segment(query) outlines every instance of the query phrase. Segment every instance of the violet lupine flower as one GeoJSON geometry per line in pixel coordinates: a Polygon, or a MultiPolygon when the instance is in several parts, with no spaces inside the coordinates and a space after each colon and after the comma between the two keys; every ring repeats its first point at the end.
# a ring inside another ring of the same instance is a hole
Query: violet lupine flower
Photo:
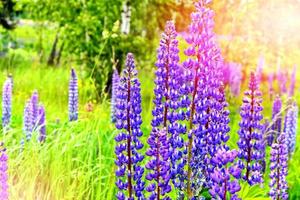
{"type": "Polygon", "coordinates": [[[296,72],[297,74],[296,67],[297,69],[296,65],[295,65],[292,72],[290,82],[289,97],[295,96],[294,95],[296,80],[296,72]]]}
{"type": "Polygon", "coordinates": [[[69,121],[77,121],[78,119],[78,85],[77,78],[76,74],[75,69],[72,68],[71,71],[71,75],[69,83],[69,100],[68,104],[69,110],[69,121]]]}
{"type": "Polygon", "coordinates": [[[35,90],[32,95],[30,101],[31,101],[32,109],[32,123],[33,131],[35,131],[37,127],[39,110],[38,110],[39,108],[38,107],[39,101],[38,92],[35,90]]]}
{"type": "Polygon", "coordinates": [[[287,85],[286,87],[287,81],[287,73],[282,71],[278,71],[277,75],[277,79],[279,86],[280,90],[280,94],[285,94],[287,91],[287,85]]]}
{"type": "Polygon", "coordinates": [[[124,70],[118,87],[118,91],[116,97],[116,128],[122,131],[115,137],[117,144],[115,148],[116,158],[115,163],[117,166],[116,174],[117,178],[116,185],[118,187],[119,191],[116,196],[118,200],[133,199],[135,197],[138,199],[143,199],[145,198],[143,193],[145,184],[142,178],[145,169],[139,165],[144,158],[139,152],[144,147],[139,138],[143,135],[143,134],[140,128],[142,122],[141,115],[141,106],[140,83],[137,77],[137,72],[135,68],[134,58],[132,54],[128,53],[126,61],[126,67],[124,70]]]}
{"type": "Polygon", "coordinates": [[[220,50],[215,41],[215,35],[213,31],[214,25],[213,17],[215,13],[206,6],[211,0],[196,2],[196,12],[192,13],[191,18],[191,23],[189,27],[189,33],[186,40],[190,46],[185,50],[185,54],[189,57],[182,65],[188,70],[184,90],[192,98],[187,100],[189,107],[187,113],[189,120],[189,125],[187,151],[187,194],[190,199],[196,196],[205,182],[209,185],[209,174],[212,170],[210,162],[210,158],[215,154],[225,141],[227,137],[225,136],[220,137],[219,134],[227,134],[226,131],[221,133],[219,127],[220,119],[223,117],[220,111],[222,107],[220,100],[223,97],[219,90],[222,85],[221,78],[221,67],[223,61],[221,55],[220,50]]]}
{"type": "Polygon", "coordinates": [[[273,98],[274,92],[273,81],[274,83],[274,73],[269,73],[268,76],[268,80],[269,92],[270,100],[274,99],[273,98]]]}
{"type": "Polygon", "coordinates": [[[278,138],[276,142],[272,144],[272,147],[270,155],[271,155],[270,160],[270,179],[271,179],[269,184],[270,188],[270,190],[269,194],[272,200],[276,200],[278,199],[283,200],[287,200],[288,199],[288,195],[287,191],[288,187],[286,179],[286,177],[288,173],[287,163],[288,159],[288,152],[287,141],[285,135],[285,133],[281,133],[278,138]]]}
{"type": "Polygon", "coordinates": [[[40,105],[38,111],[38,121],[39,135],[38,139],[41,143],[45,141],[46,137],[46,133],[45,116],[45,111],[44,106],[40,105]]]}
{"type": "Polygon", "coordinates": [[[158,52],[156,66],[157,66],[154,92],[155,94],[153,112],[152,110],[153,118],[151,125],[153,129],[159,128],[157,129],[165,128],[167,129],[170,147],[171,176],[174,186],[180,190],[183,190],[184,186],[184,163],[182,151],[184,147],[184,139],[179,135],[185,133],[186,127],[178,122],[185,119],[184,112],[180,110],[181,104],[181,94],[180,89],[182,82],[181,80],[182,72],[178,63],[179,59],[178,52],[179,54],[177,35],[174,23],[169,20],[166,24],[165,31],[162,35],[158,52]]]}
{"type": "Polygon", "coordinates": [[[260,55],[259,59],[258,60],[258,64],[256,70],[256,74],[257,80],[260,84],[261,80],[263,71],[263,69],[265,65],[265,59],[263,55],[260,55]]]}
{"type": "MultiPolygon", "coordinates": [[[[8,200],[9,195],[8,188],[8,176],[7,171],[8,167],[7,163],[8,157],[6,153],[6,149],[3,149],[3,147],[0,151],[0,199],[3,200],[8,200]]],[[[3,143],[0,145],[3,146],[3,143]]]]}
{"type": "Polygon", "coordinates": [[[3,88],[2,97],[2,125],[4,133],[6,133],[10,128],[11,119],[12,107],[12,79],[8,77],[4,84],[3,88]]]}
{"type": "Polygon", "coordinates": [[[112,87],[111,104],[111,119],[114,124],[116,121],[115,113],[116,111],[115,104],[116,106],[116,98],[118,86],[120,79],[118,71],[115,69],[112,76],[112,87]]]}
{"type": "Polygon", "coordinates": [[[164,129],[160,131],[158,129],[154,128],[150,135],[148,139],[148,143],[150,147],[147,151],[146,155],[151,157],[151,160],[146,164],[146,168],[150,171],[146,176],[146,179],[151,183],[147,186],[146,190],[151,193],[148,200],[165,199],[171,199],[166,195],[171,191],[171,187],[169,181],[171,177],[170,172],[170,166],[169,159],[170,153],[169,149],[170,149],[166,130],[164,129]]]}
{"type": "Polygon", "coordinates": [[[242,65],[237,63],[232,63],[230,77],[230,90],[233,95],[236,96],[236,97],[240,95],[240,91],[242,80],[242,65]]]}
{"type": "Polygon", "coordinates": [[[267,135],[268,145],[271,146],[275,138],[276,141],[277,136],[281,133],[282,125],[282,115],[281,111],[282,107],[282,102],[280,97],[278,96],[277,96],[273,103],[272,118],[272,123],[271,130],[268,136],[267,135]]]}
{"type": "Polygon", "coordinates": [[[23,120],[23,130],[25,134],[26,138],[26,139],[28,142],[31,138],[34,127],[33,109],[32,103],[29,99],[26,103],[24,111],[23,120]]]}
{"type": "Polygon", "coordinates": [[[244,171],[243,178],[251,185],[262,183],[263,180],[262,175],[262,167],[260,163],[263,158],[264,147],[262,131],[263,127],[261,124],[263,117],[261,113],[263,109],[261,104],[262,104],[261,92],[259,90],[259,85],[257,81],[254,73],[251,73],[249,85],[249,90],[244,93],[243,104],[240,111],[241,119],[240,125],[238,146],[239,148],[239,165],[244,171]]]}
{"type": "Polygon", "coordinates": [[[212,197],[212,199],[222,199],[226,200],[228,195],[229,197],[230,195],[230,199],[234,200],[238,200],[239,199],[236,193],[241,190],[241,188],[238,181],[241,177],[241,170],[234,162],[237,157],[238,153],[238,151],[234,150],[230,150],[222,149],[220,148],[210,161],[216,166],[213,171],[211,175],[212,185],[209,191],[212,197]]]}
{"type": "Polygon", "coordinates": [[[284,128],[284,132],[287,136],[286,138],[288,143],[288,147],[289,155],[292,156],[293,152],[294,154],[295,148],[296,139],[298,120],[298,107],[295,101],[294,103],[292,103],[290,108],[288,109],[285,117],[284,128]]]}

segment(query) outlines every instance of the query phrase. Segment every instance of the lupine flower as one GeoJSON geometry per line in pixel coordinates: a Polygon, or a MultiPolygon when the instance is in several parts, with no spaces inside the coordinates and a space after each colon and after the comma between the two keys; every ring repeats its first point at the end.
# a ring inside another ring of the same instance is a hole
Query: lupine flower
{"type": "Polygon", "coordinates": [[[120,78],[119,75],[118,71],[115,69],[112,76],[112,86],[111,103],[111,119],[113,123],[116,121],[115,112],[116,112],[115,103],[116,105],[116,100],[117,90],[120,78]]]}
{"type": "Polygon", "coordinates": [[[231,199],[235,200],[239,199],[236,193],[237,193],[241,188],[238,181],[241,177],[241,170],[234,162],[237,157],[238,153],[236,150],[228,150],[220,148],[210,161],[216,166],[213,171],[211,175],[212,185],[209,191],[213,199],[222,199],[226,200],[228,195],[231,199]]]}
{"type": "Polygon", "coordinates": [[[241,119],[240,125],[238,146],[239,148],[239,167],[244,169],[245,173],[243,174],[243,178],[251,185],[263,182],[262,175],[262,167],[260,162],[263,158],[263,153],[264,144],[263,146],[262,128],[261,121],[263,117],[261,113],[263,109],[261,105],[262,102],[261,93],[259,90],[259,86],[254,73],[251,73],[249,85],[249,90],[244,93],[243,104],[240,111],[241,119]]]}
{"type": "Polygon", "coordinates": [[[117,144],[115,148],[116,158],[115,163],[117,166],[116,174],[117,178],[116,185],[119,190],[116,197],[120,200],[131,199],[143,199],[145,198],[143,193],[145,184],[142,179],[144,168],[140,166],[140,162],[145,158],[139,152],[143,147],[143,145],[139,139],[143,134],[140,128],[142,122],[141,115],[141,106],[140,83],[137,77],[133,55],[129,53],[126,60],[126,67],[123,72],[118,89],[116,97],[116,128],[122,131],[115,137],[117,144]],[[127,190],[127,194],[123,193],[127,190]]]}
{"type": "Polygon", "coordinates": [[[150,147],[147,151],[146,155],[151,157],[151,160],[146,164],[146,168],[150,171],[146,176],[146,179],[151,183],[147,186],[146,190],[151,193],[149,200],[164,199],[171,199],[165,195],[171,191],[171,187],[169,181],[171,177],[170,172],[170,167],[169,158],[170,154],[169,149],[170,149],[166,130],[164,129],[160,131],[154,128],[150,135],[148,139],[148,143],[150,147]]]}
{"type": "Polygon", "coordinates": [[[171,176],[174,186],[179,189],[182,190],[184,186],[183,178],[184,172],[184,163],[182,151],[184,145],[184,141],[180,134],[185,133],[186,127],[178,122],[185,119],[184,112],[180,110],[181,104],[181,94],[180,89],[182,82],[181,77],[182,71],[178,64],[179,58],[178,54],[179,52],[178,47],[177,34],[173,22],[167,21],[165,31],[162,35],[158,52],[156,66],[157,65],[154,94],[155,92],[154,107],[152,112],[153,116],[152,125],[153,129],[160,128],[158,129],[165,128],[168,130],[168,136],[170,144],[171,176]]]}
{"type": "Polygon", "coordinates": [[[242,80],[242,68],[241,64],[234,63],[236,64],[232,66],[232,69],[230,77],[230,89],[231,93],[235,96],[239,96],[240,95],[240,91],[242,80]]]}
{"type": "Polygon", "coordinates": [[[38,111],[38,124],[39,132],[39,136],[38,138],[39,142],[44,142],[46,138],[46,132],[45,117],[45,111],[44,106],[40,105],[38,111]]]}
{"type": "Polygon", "coordinates": [[[31,97],[30,102],[31,100],[32,110],[32,118],[33,122],[32,120],[33,125],[31,126],[33,126],[33,130],[35,130],[37,126],[38,121],[39,107],[38,108],[39,101],[38,92],[36,91],[34,91],[31,97]]]}
{"type": "Polygon", "coordinates": [[[287,73],[283,71],[278,71],[277,76],[277,78],[280,90],[280,94],[285,94],[287,91],[287,85],[286,87],[287,81],[287,73]]]}
{"type": "MultiPolygon", "coordinates": [[[[8,187],[8,176],[7,171],[8,167],[7,163],[8,157],[6,153],[6,150],[2,148],[0,151],[0,199],[3,200],[8,200],[9,196],[8,187]]],[[[3,146],[3,143],[0,145],[3,146]]]]}
{"type": "Polygon", "coordinates": [[[281,98],[277,96],[273,103],[272,118],[272,123],[271,130],[267,138],[268,142],[268,145],[271,146],[275,138],[275,141],[279,133],[281,133],[282,125],[282,115],[281,111],[282,107],[282,103],[281,98]]]}
{"type": "Polygon", "coordinates": [[[284,128],[284,133],[288,136],[286,137],[288,144],[288,149],[290,157],[294,152],[295,150],[296,135],[297,131],[298,117],[298,107],[296,103],[292,103],[290,108],[288,109],[285,117],[284,128]]]}
{"type": "Polygon", "coordinates": [[[269,194],[272,200],[286,200],[288,199],[288,195],[287,191],[288,187],[287,183],[286,178],[288,171],[287,165],[288,157],[288,151],[287,142],[286,138],[285,133],[281,133],[278,138],[276,142],[272,144],[272,147],[270,155],[271,155],[270,160],[270,185],[269,183],[270,188],[270,192],[269,194]]]}
{"type": "Polygon", "coordinates": [[[270,100],[274,99],[273,98],[274,92],[273,81],[274,83],[274,73],[269,73],[268,76],[268,80],[269,92],[270,100]]]}
{"type": "Polygon", "coordinates": [[[4,133],[8,131],[10,128],[11,119],[12,105],[12,82],[11,78],[7,78],[7,79],[4,84],[3,88],[2,97],[2,125],[4,133]]]}
{"type": "Polygon", "coordinates": [[[72,67],[71,71],[71,75],[69,83],[69,100],[68,104],[69,110],[69,121],[77,121],[78,117],[78,85],[76,73],[74,69],[72,67]]]}
{"type": "Polygon", "coordinates": [[[25,134],[26,138],[26,139],[28,142],[31,138],[34,127],[33,110],[32,102],[29,100],[28,100],[25,106],[23,118],[23,130],[25,134]]]}
{"type": "Polygon", "coordinates": [[[294,95],[296,80],[296,71],[297,73],[296,69],[296,65],[295,65],[292,72],[290,82],[289,97],[295,96],[294,95]]]}
{"type": "Polygon", "coordinates": [[[209,185],[209,174],[213,168],[210,168],[210,158],[215,154],[222,143],[226,142],[226,132],[220,131],[219,127],[220,119],[223,117],[220,111],[222,109],[220,87],[222,86],[221,77],[221,68],[223,61],[221,55],[220,50],[215,41],[215,35],[213,31],[214,25],[213,17],[215,13],[206,6],[211,0],[196,2],[196,12],[192,13],[191,18],[191,23],[189,27],[189,33],[186,40],[190,46],[185,50],[185,54],[189,57],[182,65],[188,70],[186,78],[187,82],[183,90],[192,97],[185,102],[189,102],[189,108],[187,112],[189,120],[189,126],[187,150],[188,153],[187,158],[187,190],[188,198],[192,198],[196,196],[205,181],[209,185]]]}
{"type": "Polygon", "coordinates": [[[262,78],[263,69],[265,64],[265,59],[263,55],[260,55],[259,59],[258,60],[257,68],[256,69],[256,73],[257,81],[260,82],[262,78]]]}

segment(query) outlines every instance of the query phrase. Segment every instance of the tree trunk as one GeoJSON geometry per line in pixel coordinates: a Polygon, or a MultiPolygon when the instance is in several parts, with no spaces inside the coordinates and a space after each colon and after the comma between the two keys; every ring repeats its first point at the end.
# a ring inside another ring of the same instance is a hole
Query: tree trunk
{"type": "Polygon", "coordinates": [[[55,39],[53,43],[52,47],[47,63],[47,65],[52,66],[54,65],[54,63],[56,55],[56,51],[58,40],[58,32],[55,37],[55,39]]]}
{"type": "Polygon", "coordinates": [[[64,43],[65,45],[64,41],[63,41],[58,52],[57,58],[56,61],[56,66],[59,66],[62,53],[64,48],[64,43]]]}

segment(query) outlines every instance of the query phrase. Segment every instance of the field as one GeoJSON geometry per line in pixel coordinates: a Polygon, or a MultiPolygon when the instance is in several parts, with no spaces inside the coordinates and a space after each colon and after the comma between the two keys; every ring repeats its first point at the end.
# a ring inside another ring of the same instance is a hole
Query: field
{"type": "MultiPolygon", "coordinates": [[[[47,65],[46,57],[53,47],[51,42],[56,34],[56,24],[47,24],[50,28],[43,27],[43,40],[39,42],[41,30],[35,15],[25,15],[26,19],[9,33],[13,40],[21,44],[19,48],[10,48],[0,59],[0,86],[5,85],[8,75],[12,75],[12,110],[10,128],[6,133],[2,128],[1,140],[8,156],[7,179],[9,199],[14,200],[60,200],[91,199],[108,200],[115,199],[119,190],[115,184],[117,180],[115,173],[117,169],[115,149],[117,143],[115,139],[119,132],[111,119],[112,115],[111,110],[112,105],[110,92],[103,92],[104,80],[99,87],[97,77],[107,77],[111,75],[110,71],[115,64],[114,60],[109,58],[100,64],[91,59],[92,67],[85,63],[78,63],[73,60],[78,54],[68,52],[64,53],[60,65],[47,65]],[[27,101],[34,91],[38,91],[39,101],[45,108],[46,124],[46,139],[43,143],[38,141],[40,129],[33,130],[31,139],[21,145],[21,141],[25,138],[24,121],[24,109],[27,101]],[[69,121],[68,104],[70,74],[73,67],[76,71],[78,80],[79,101],[78,120],[69,121]],[[43,47],[45,53],[42,59],[37,50],[39,45],[43,47]]],[[[257,41],[248,46],[246,54],[239,47],[246,44],[237,39],[232,45],[229,53],[224,50],[227,46],[226,40],[219,40],[222,52],[227,59],[233,58],[232,62],[240,61],[243,65],[240,95],[232,95],[230,82],[225,84],[225,94],[230,118],[228,134],[230,138],[227,143],[230,149],[238,149],[239,132],[241,119],[240,108],[243,103],[243,92],[247,90],[250,77],[249,71],[257,71],[259,59],[258,50],[254,48],[257,41]]],[[[150,136],[152,128],[151,123],[153,119],[152,111],[154,107],[155,68],[155,48],[159,46],[159,36],[162,31],[157,31],[147,53],[136,53],[136,66],[141,84],[142,129],[143,135],[140,139],[144,146],[140,152],[144,155],[149,147],[147,141],[150,136]]],[[[269,195],[270,189],[270,158],[271,146],[266,147],[266,170],[263,174],[264,182],[251,186],[244,180],[239,180],[240,189],[237,193],[239,198],[246,200],[263,200],[271,199],[269,195]]],[[[300,199],[300,174],[298,169],[300,165],[300,117],[298,117],[295,150],[287,162],[288,168],[287,182],[289,199],[300,199]]],[[[271,64],[263,66],[263,77],[259,87],[262,92],[263,121],[268,120],[272,123],[272,108],[276,94],[271,99],[268,81],[268,75],[277,61],[276,56],[264,46],[265,60],[271,64]]],[[[299,74],[298,69],[295,81],[296,85],[295,93],[291,98],[287,93],[281,94],[282,106],[280,113],[285,116],[291,99],[300,105],[299,74]]],[[[111,56],[110,47],[119,53],[118,45],[109,39],[104,41],[105,45],[99,44],[100,51],[93,55],[97,60],[100,56],[111,56]],[[102,51],[107,51],[105,55],[102,51]]],[[[183,52],[188,46],[184,39],[185,33],[179,33],[180,64],[189,57],[183,52]]],[[[282,59],[282,65],[299,64],[298,50],[282,59]]],[[[283,68],[287,80],[287,88],[291,85],[290,76],[293,67],[283,68]]],[[[179,190],[172,187],[169,197],[175,200],[179,190]]],[[[125,56],[128,52],[123,52],[119,67],[125,68],[125,56]]],[[[274,82],[275,93],[281,90],[280,79],[274,82]]],[[[208,189],[204,189],[201,194],[207,199],[211,199],[208,189]]],[[[151,159],[146,156],[140,165],[144,166],[151,159]]],[[[131,50],[128,44],[120,43],[125,50],[131,50]]],[[[92,47],[87,45],[88,50],[78,56],[87,55],[92,47]]],[[[133,41],[133,46],[144,40],[133,41]]],[[[231,199],[230,195],[225,193],[225,199],[231,199]]],[[[1,182],[4,173],[2,169],[0,176],[1,182]]],[[[219,4],[213,4],[214,8],[218,8],[219,4]]],[[[112,30],[110,37],[114,38],[112,30]]],[[[150,194],[145,191],[146,197],[150,194]]],[[[281,53],[286,49],[280,49],[281,53]]],[[[0,189],[0,193],[6,189],[0,189]]],[[[221,15],[216,13],[217,17],[221,15]]]]}

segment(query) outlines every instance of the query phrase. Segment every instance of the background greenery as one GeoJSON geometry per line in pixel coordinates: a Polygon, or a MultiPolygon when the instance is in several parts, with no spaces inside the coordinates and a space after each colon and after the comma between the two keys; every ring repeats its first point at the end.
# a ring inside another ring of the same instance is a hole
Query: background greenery
{"type": "MultiPolygon", "coordinates": [[[[193,9],[191,1],[155,0],[132,0],[131,30],[129,34],[120,33],[122,7],[124,0],[92,0],[88,1],[82,0],[22,0],[16,1],[11,10],[6,1],[0,1],[1,9],[0,18],[7,20],[11,26],[7,28],[0,28],[0,67],[1,71],[0,84],[2,85],[8,74],[12,74],[14,82],[12,131],[6,135],[0,135],[5,143],[9,157],[9,171],[10,199],[22,200],[45,199],[113,199],[116,191],[114,184],[114,137],[116,133],[114,126],[110,122],[110,106],[109,93],[111,72],[114,66],[121,71],[126,53],[130,51],[135,54],[140,79],[142,84],[143,130],[143,142],[149,137],[153,94],[155,50],[158,45],[160,33],[167,19],[175,20],[180,36],[181,62],[185,58],[182,52],[186,45],[181,36],[187,29],[190,14],[193,9]],[[47,127],[46,144],[40,145],[35,138],[25,145],[24,151],[20,154],[20,140],[23,136],[22,127],[22,117],[25,102],[36,88],[39,92],[40,100],[46,107],[47,127]],[[76,68],[79,78],[80,118],[78,122],[68,123],[67,118],[68,83],[71,66],[76,68]]],[[[277,67],[279,59],[282,66],[289,66],[299,63],[299,38],[284,31],[278,31],[278,35],[259,28],[261,9],[268,6],[264,0],[238,2],[237,1],[213,1],[212,7],[216,13],[216,31],[225,60],[229,62],[237,62],[242,64],[244,73],[243,88],[246,88],[248,72],[257,66],[258,57],[263,54],[266,60],[265,74],[277,67]]],[[[300,175],[297,170],[300,163],[300,146],[298,133],[296,151],[289,163],[289,193],[292,200],[300,197],[300,175]]],[[[238,138],[239,107],[241,104],[241,97],[233,97],[228,92],[227,97],[230,104],[231,131],[229,145],[235,149],[238,138]]],[[[268,199],[268,178],[266,174],[266,182],[260,187],[250,187],[243,185],[240,195],[244,199],[268,199]]],[[[264,117],[271,118],[271,102],[268,95],[268,88],[264,79],[261,88],[264,94],[264,117]]],[[[264,19],[272,20],[271,14],[265,13],[264,19]]],[[[299,104],[299,85],[297,85],[296,98],[299,104]]],[[[271,0],[276,5],[285,1],[271,0]]],[[[286,67],[289,73],[291,68],[286,67]]],[[[297,3],[294,7],[299,8],[297,3]]]]}

